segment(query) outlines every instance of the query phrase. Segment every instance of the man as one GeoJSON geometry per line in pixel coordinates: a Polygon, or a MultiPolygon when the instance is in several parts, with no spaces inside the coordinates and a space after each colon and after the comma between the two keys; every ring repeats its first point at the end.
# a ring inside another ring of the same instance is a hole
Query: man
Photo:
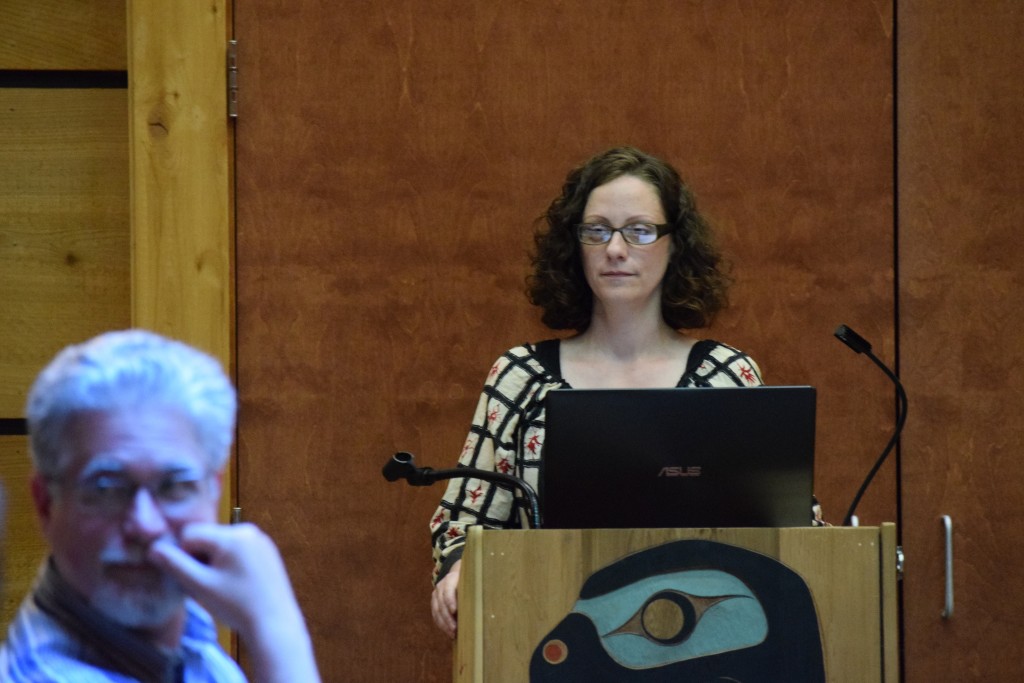
{"type": "Polygon", "coordinates": [[[31,485],[36,510],[51,553],[30,596],[23,603],[0,650],[0,680],[15,682],[233,682],[246,680],[236,663],[218,646],[212,616],[237,631],[251,655],[254,676],[258,681],[300,683],[319,680],[309,635],[275,544],[252,524],[226,526],[215,523],[221,486],[235,426],[236,395],[218,362],[195,349],[146,331],[111,332],[62,351],[38,377],[28,396],[27,413],[34,470],[31,485]]]}

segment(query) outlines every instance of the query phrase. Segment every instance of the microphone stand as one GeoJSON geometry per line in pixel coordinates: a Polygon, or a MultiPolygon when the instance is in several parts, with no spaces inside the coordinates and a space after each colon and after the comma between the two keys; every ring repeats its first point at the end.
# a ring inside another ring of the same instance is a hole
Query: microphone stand
{"type": "Polygon", "coordinates": [[[382,467],[382,473],[385,479],[391,482],[405,478],[411,486],[428,486],[440,480],[474,477],[486,481],[505,484],[522,492],[529,503],[529,513],[528,518],[531,528],[538,529],[541,525],[538,498],[532,486],[520,478],[494,471],[467,467],[437,470],[427,467],[422,468],[414,466],[414,456],[407,452],[398,452],[382,467]]]}
{"type": "Polygon", "coordinates": [[[869,357],[894,383],[897,391],[898,403],[897,420],[893,434],[887,445],[865,479],[853,500],[843,522],[844,527],[851,523],[856,508],[869,485],[898,441],[901,431],[906,420],[908,405],[907,397],[901,382],[893,372],[872,353],[871,344],[851,329],[845,325],[840,325],[834,333],[837,338],[858,354],[863,353],[869,357]]]}

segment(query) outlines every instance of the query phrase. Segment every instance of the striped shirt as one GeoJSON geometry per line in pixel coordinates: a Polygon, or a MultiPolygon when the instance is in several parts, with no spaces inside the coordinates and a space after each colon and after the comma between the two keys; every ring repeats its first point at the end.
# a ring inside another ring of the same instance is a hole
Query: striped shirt
{"type": "Polygon", "coordinates": [[[112,669],[110,651],[125,644],[116,640],[104,643],[102,635],[97,633],[79,636],[41,608],[32,594],[25,599],[9,628],[6,642],[0,648],[0,681],[7,683],[130,683],[140,681],[152,683],[245,683],[246,679],[236,663],[219,646],[214,622],[207,612],[192,600],[186,599],[186,623],[179,649],[167,658],[175,664],[164,673],[153,673],[140,677],[112,669]]]}

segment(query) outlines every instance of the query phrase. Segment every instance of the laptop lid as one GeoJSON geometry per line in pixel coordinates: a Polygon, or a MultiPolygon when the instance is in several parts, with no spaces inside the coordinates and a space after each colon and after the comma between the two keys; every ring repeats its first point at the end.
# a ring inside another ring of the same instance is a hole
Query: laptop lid
{"type": "Polygon", "coordinates": [[[558,389],[546,396],[546,432],[539,479],[541,511],[544,528],[771,527],[810,526],[811,519],[816,400],[816,390],[809,386],[763,386],[746,388],[601,389],[558,389]]]}

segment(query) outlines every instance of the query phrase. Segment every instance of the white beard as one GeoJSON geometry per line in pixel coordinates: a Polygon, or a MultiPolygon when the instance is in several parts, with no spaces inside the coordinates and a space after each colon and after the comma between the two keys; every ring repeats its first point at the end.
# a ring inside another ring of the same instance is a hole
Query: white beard
{"type": "Polygon", "coordinates": [[[125,586],[109,579],[103,581],[92,594],[90,601],[93,607],[112,620],[128,628],[152,628],[164,625],[182,608],[185,595],[180,586],[167,575],[162,574],[158,584],[147,586],[125,586]]]}

